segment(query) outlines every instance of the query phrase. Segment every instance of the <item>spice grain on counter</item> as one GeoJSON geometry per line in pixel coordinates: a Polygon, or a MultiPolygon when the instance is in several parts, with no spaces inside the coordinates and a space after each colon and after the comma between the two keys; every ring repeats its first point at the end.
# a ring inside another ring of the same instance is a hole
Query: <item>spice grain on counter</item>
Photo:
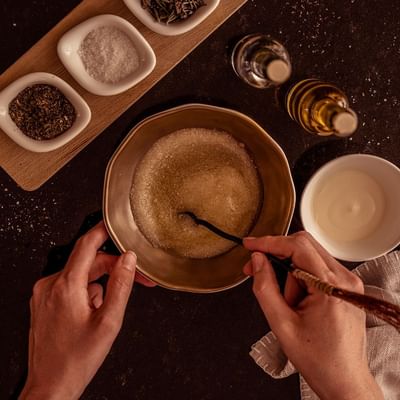
{"type": "Polygon", "coordinates": [[[70,129],[75,121],[76,117],[76,112],[74,107],[71,103],[59,89],[49,84],[35,84],[24,89],[9,103],[9,114],[11,118],[24,135],[36,140],[47,140],[58,136],[70,129]]]}
{"type": "Polygon", "coordinates": [[[139,66],[139,56],[136,48],[128,35],[119,29],[113,26],[102,26],[89,32],[83,40],[81,44],[78,52],[86,70],[91,77],[100,82],[105,83],[116,83],[124,79],[136,70],[139,66]]]}
{"type": "Polygon", "coordinates": [[[204,6],[207,4],[202,0],[141,0],[142,4],[142,8],[147,9],[156,21],[168,24],[177,21],[186,19],[195,13],[200,6],[204,6]]]}

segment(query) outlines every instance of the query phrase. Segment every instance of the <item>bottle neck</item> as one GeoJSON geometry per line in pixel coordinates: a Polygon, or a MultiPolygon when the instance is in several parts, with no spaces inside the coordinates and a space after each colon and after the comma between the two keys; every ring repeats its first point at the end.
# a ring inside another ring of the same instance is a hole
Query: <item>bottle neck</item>
{"type": "Polygon", "coordinates": [[[269,52],[261,51],[255,54],[251,62],[255,73],[262,78],[270,80],[276,84],[280,84],[286,81],[290,76],[291,72],[291,68],[289,64],[283,59],[269,52]]]}
{"type": "Polygon", "coordinates": [[[313,114],[315,121],[325,128],[327,135],[332,134],[343,137],[351,135],[357,129],[357,117],[353,110],[341,106],[333,100],[325,99],[317,102],[313,108],[313,114]]]}

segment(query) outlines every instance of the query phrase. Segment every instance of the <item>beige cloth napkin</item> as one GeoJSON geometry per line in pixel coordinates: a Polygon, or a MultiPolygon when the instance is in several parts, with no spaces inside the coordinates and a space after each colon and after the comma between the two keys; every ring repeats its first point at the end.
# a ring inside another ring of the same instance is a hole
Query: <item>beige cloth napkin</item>
{"type": "MultiPolygon", "coordinates": [[[[367,332],[367,354],[370,368],[377,382],[383,391],[385,400],[400,400],[400,335],[395,328],[378,319],[374,316],[367,314],[366,324],[367,332]]],[[[400,251],[396,251],[389,254],[362,264],[352,271],[362,279],[365,287],[365,293],[380,298],[384,299],[396,304],[400,304],[400,251]]],[[[271,331],[252,346],[250,355],[263,370],[272,377],[277,379],[287,377],[297,371],[293,365],[283,352],[276,337],[271,331]]],[[[300,374],[300,391],[302,400],[318,400],[319,398],[300,374]]]]}

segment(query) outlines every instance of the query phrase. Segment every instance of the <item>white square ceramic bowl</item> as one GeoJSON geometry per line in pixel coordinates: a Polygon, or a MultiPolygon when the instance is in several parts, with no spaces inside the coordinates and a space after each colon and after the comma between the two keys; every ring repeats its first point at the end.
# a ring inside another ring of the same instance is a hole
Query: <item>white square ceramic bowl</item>
{"type": "Polygon", "coordinates": [[[59,41],[57,48],[58,55],[65,67],[78,83],[85,89],[94,94],[106,96],[119,94],[131,88],[151,73],[155,66],[156,62],[156,57],[151,47],[139,31],[126,20],[118,16],[109,14],[105,14],[96,16],[87,20],[76,26],[64,34],[59,41]],[[116,83],[104,83],[96,80],[88,74],[78,53],[81,43],[90,31],[103,26],[112,26],[118,28],[128,36],[134,44],[139,56],[139,67],[127,77],[116,83]]]}
{"type": "Polygon", "coordinates": [[[331,255],[339,259],[349,261],[363,261],[376,258],[390,251],[400,244],[400,214],[399,210],[400,198],[400,169],[385,159],[370,155],[360,154],[353,154],[340,157],[327,163],[316,172],[307,184],[301,198],[300,207],[300,214],[304,228],[312,234],[328,251],[331,255]],[[316,206],[321,200],[321,193],[326,190],[327,184],[336,183],[335,193],[331,193],[324,206],[325,214],[324,219],[331,217],[330,221],[334,221],[335,235],[320,226],[316,213],[316,206]],[[348,182],[346,191],[337,184],[337,177],[350,172],[354,175],[345,175],[348,182]],[[372,221],[376,218],[372,232],[367,226],[368,221],[372,221]],[[357,238],[349,239],[354,229],[358,229],[357,238]],[[368,181],[360,181],[363,176],[367,177],[368,181]],[[358,183],[351,180],[358,176],[358,183]],[[352,225],[347,227],[349,221],[352,225]]]}
{"type": "Polygon", "coordinates": [[[23,76],[12,83],[0,92],[0,128],[13,140],[22,147],[33,152],[48,152],[56,149],[64,145],[78,135],[87,125],[91,118],[91,112],[89,107],[80,95],[66,82],[57,76],[46,72],[35,72],[23,76]],[[71,103],[74,107],[76,112],[76,119],[71,128],[55,138],[46,140],[36,140],[29,137],[22,132],[13,121],[9,114],[9,105],[14,98],[24,89],[35,84],[48,84],[58,88],[71,103]]]}
{"type": "Polygon", "coordinates": [[[208,17],[216,8],[220,2],[220,0],[205,0],[206,5],[202,6],[192,15],[185,20],[181,21],[178,21],[168,24],[157,22],[149,12],[149,11],[143,8],[141,4],[141,0],[123,0],[126,5],[135,16],[146,26],[153,31],[162,35],[171,36],[179,35],[189,31],[198,25],[208,17]]]}

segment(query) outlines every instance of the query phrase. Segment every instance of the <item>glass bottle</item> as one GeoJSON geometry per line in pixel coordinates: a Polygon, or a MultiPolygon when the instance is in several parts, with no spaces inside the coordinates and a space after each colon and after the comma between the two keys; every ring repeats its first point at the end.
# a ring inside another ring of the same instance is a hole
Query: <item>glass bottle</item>
{"type": "Polygon", "coordinates": [[[297,83],[291,87],[286,96],[285,103],[286,108],[291,118],[297,122],[308,132],[322,136],[334,135],[343,137],[351,135],[356,130],[358,123],[357,115],[349,106],[349,102],[347,96],[339,88],[332,84],[315,79],[306,79],[297,83]]]}
{"type": "Polygon", "coordinates": [[[244,37],[236,44],[232,52],[231,61],[234,70],[239,77],[248,84],[257,88],[268,88],[278,86],[287,80],[291,73],[291,62],[287,51],[283,45],[275,40],[264,34],[252,34],[244,37]]]}

